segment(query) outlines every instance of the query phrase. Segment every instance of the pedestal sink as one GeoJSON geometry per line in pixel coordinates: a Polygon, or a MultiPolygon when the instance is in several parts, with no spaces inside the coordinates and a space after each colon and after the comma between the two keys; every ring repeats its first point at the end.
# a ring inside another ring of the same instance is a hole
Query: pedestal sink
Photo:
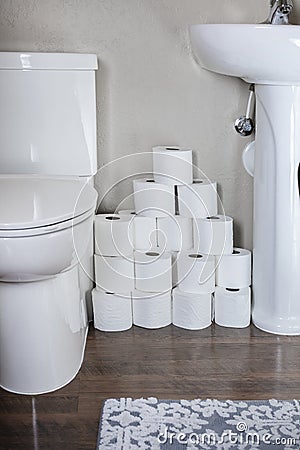
{"type": "Polygon", "coordinates": [[[221,74],[238,77],[250,83],[255,83],[256,101],[256,124],[254,182],[254,238],[253,261],[253,308],[252,317],[255,325],[265,331],[278,334],[300,335],[300,26],[284,25],[261,25],[215,24],[213,25],[195,25],[190,28],[190,36],[195,57],[203,68],[221,74]]]}

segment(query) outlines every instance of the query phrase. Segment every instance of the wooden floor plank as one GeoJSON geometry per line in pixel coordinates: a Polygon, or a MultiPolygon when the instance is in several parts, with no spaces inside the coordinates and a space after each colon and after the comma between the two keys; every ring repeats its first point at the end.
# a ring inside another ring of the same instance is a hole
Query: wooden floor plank
{"type": "Polygon", "coordinates": [[[147,330],[135,327],[123,333],[103,333],[96,330],[91,326],[87,342],[87,347],[83,365],[77,377],[67,386],[55,392],[35,397],[16,395],[0,389],[0,450],[53,450],[76,450],[95,449],[100,411],[103,400],[110,397],[157,397],[162,399],[199,398],[242,399],[261,399],[276,398],[283,399],[300,398],[300,337],[277,336],[265,333],[252,326],[242,330],[213,326],[204,330],[193,332],[171,326],[158,330],[147,330]]]}

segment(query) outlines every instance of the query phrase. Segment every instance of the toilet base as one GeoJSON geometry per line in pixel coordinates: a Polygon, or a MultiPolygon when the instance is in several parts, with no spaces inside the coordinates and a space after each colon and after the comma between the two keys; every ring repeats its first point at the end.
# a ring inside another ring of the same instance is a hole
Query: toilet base
{"type": "Polygon", "coordinates": [[[53,278],[35,282],[21,283],[0,283],[0,386],[4,389],[11,392],[28,395],[35,395],[54,391],[64,386],[74,379],[80,368],[83,360],[88,328],[85,300],[80,292],[80,284],[79,265],[53,278]]]}

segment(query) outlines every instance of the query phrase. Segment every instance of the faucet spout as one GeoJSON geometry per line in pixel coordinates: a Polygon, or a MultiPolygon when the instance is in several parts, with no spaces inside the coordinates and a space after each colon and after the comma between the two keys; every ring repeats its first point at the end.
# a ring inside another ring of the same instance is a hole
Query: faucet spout
{"type": "Polygon", "coordinates": [[[270,3],[270,10],[269,15],[266,21],[264,22],[267,23],[277,25],[285,25],[289,24],[289,16],[291,13],[293,9],[293,4],[292,0],[271,0],[270,3]]]}

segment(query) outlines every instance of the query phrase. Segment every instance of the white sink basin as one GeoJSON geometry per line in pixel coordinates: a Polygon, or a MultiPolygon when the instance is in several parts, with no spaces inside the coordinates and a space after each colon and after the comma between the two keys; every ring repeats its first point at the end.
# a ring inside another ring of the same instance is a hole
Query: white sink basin
{"type": "Polygon", "coordinates": [[[221,74],[239,77],[250,83],[263,84],[286,84],[291,85],[300,84],[300,26],[295,25],[235,24],[202,24],[190,26],[190,36],[195,57],[203,68],[221,74]]]}

